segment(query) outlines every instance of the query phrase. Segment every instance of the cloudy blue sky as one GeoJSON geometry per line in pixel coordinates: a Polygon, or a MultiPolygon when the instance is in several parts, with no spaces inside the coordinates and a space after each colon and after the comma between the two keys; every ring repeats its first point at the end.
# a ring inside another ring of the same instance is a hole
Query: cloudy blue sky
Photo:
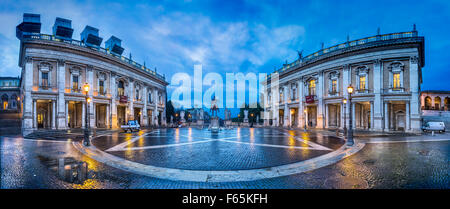
{"type": "Polygon", "coordinates": [[[86,24],[99,28],[101,37],[105,40],[114,35],[122,39],[126,56],[131,52],[135,60],[152,68],[157,67],[159,73],[164,73],[168,79],[176,72],[185,72],[193,74],[193,64],[202,64],[204,73],[211,72],[271,72],[276,67],[280,67],[286,60],[290,62],[297,58],[296,50],[303,50],[306,55],[319,49],[322,41],[326,47],[345,41],[348,34],[352,40],[376,34],[377,28],[381,27],[381,33],[409,31],[415,22],[420,35],[426,37],[426,65],[423,71],[424,82],[421,89],[431,89],[450,90],[446,79],[442,79],[442,75],[448,73],[450,68],[449,54],[450,44],[450,2],[446,0],[412,1],[360,1],[278,1],[237,0],[229,1],[198,1],[194,0],[176,1],[116,1],[112,0],[98,1],[21,1],[1,0],[0,5],[0,76],[19,76],[18,60],[19,42],[15,37],[15,26],[20,23],[24,12],[37,13],[41,14],[42,32],[50,34],[55,17],[71,18],[74,31],[74,38],[79,40],[79,34],[86,24]]]}

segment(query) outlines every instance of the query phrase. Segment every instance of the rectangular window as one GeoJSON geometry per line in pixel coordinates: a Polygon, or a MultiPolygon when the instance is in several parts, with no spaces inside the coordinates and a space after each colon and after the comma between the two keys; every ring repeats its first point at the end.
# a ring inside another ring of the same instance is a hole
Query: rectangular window
{"type": "Polygon", "coordinates": [[[310,82],[309,80],[309,93],[310,97],[312,95],[316,95],[316,84],[315,80],[311,80],[310,82]]]}
{"type": "Polygon", "coordinates": [[[336,93],[337,91],[337,80],[332,80],[332,90],[331,88],[332,92],[332,93],[336,93]]]}
{"type": "Polygon", "coordinates": [[[135,97],[137,101],[138,99],[139,101],[139,89],[136,89],[135,97]]]}
{"type": "Polygon", "coordinates": [[[48,87],[49,84],[48,79],[48,72],[42,72],[42,86],[44,87],[48,87]]]}
{"type": "Polygon", "coordinates": [[[153,94],[149,93],[148,98],[148,102],[151,103],[152,103],[152,95],[153,94]]]}
{"type": "Polygon", "coordinates": [[[101,80],[99,82],[99,94],[104,95],[105,91],[104,93],[104,82],[105,81],[101,80]]]}
{"type": "Polygon", "coordinates": [[[366,88],[366,76],[360,76],[359,83],[360,84],[359,87],[360,90],[365,90],[366,88]]]}
{"type": "Polygon", "coordinates": [[[393,89],[399,89],[401,87],[400,84],[400,73],[394,73],[393,76],[393,89]]]}
{"type": "Polygon", "coordinates": [[[78,90],[79,88],[78,76],[74,75],[72,79],[73,87],[72,85],[73,90],[78,90]]]}

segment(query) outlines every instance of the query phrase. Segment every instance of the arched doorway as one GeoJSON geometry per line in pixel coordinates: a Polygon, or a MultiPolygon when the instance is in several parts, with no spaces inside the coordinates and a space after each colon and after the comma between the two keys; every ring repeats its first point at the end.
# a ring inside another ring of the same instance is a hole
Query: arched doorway
{"type": "Polygon", "coordinates": [[[441,98],[437,96],[437,97],[434,98],[434,109],[436,110],[440,110],[441,102],[441,98]]]}
{"type": "Polygon", "coordinates": [[[444,100],[444,106],[446,111],[449,111],[450,109],[450,98],[448,97],[447,96],[444,100]]]}
{"type": "Polygon", "coordinates": [[[1,105],[3,110],[9,109],[8,108],[8,96],[7,94],[3,94],[1,97],[1,105]]]}
{"type": "Polygon", "coordinates": [[[425,110],[430,110],[432,105],[431,102],[432,104],[431,97],[427,96],[426,98],[425,96],[425,110]]]}

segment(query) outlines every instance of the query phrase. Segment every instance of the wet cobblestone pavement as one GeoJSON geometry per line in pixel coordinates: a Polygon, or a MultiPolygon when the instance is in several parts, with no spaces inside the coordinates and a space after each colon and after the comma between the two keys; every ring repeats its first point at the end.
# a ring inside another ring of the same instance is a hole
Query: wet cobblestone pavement
{"type": "MultiPolygon", "coordinates": [[[[73,188],[77,189],[106,188],[145,188],[164,189],[217,188],[221,189],[236,188],[270,188],[285,189],[320,188],[450,188],[450,141],[436,141],[397,143],[367,143],[364,148],[357,153],[334,164],[307,172],[281,177],[264,179],[255,181],[212,183],[177,181],[164,180],[135,174],[108,166],[91,159],[83,155],[75,149],[70,141],[53,141],[34,139],[25,139],[21,137],[1,137],[1,188],[73,188]],[[39,156],[56,158],[65,157],[72,157],[78,160],[88,162],[90,179],[81,184],[68,183],[59,179],[56,174],[43,164],[39,156]]],[[[249,152],[245,155],[242,147],[250,145],[223,142],[224,146],[234,146],[234,148],[226,147],[227,153],[231,153],[231,157],[221,162],[216,161],[212,164],[197,165],[196,169],[208,169],[213,168],[220,169],[241,169],[247,166],[255,168],[260,167],[277,165],[292,162],[285,159],[292,159],[298,161],[315,157],[323,152],[331,152],[316,150],[299,150],[293,151],[293,156],[277,154],[272,156],[268,151],[273,152],[287,153],[289,149],[269,147],[255,147],[254,154],[249,152]],[[234,159],[239,157],[248,158],[253,164],[234,159]],[[305,154],[301,151],[318,154],[305,154]]],[[[188,152],[169,156],[164,159],[165,163],[154,162],[161,158],[152,158],[153,154],[137,154],[141,153],[151,153],[158,149],[142,149],[133,151],[128,157],[125,151],[116,151],[115,155],[149,164],[168,167],[187,168],[205,159],[201,158],[196,162],[192,159],[183,162],[182,159],[192,154],[188,152]]],[[[198,153],[205,149],[204,155],[214,157],[211,147],[205,147],[207,143],[178,146],[174,148],[163,148],[175,152],[182,152],[190,146],[195,147],[200,144],[198,153]]],[[[341,146],[338,138],[333,143],[319,140],[324,138],[311,136],[311,140],[334,150],[341,146]]],[[[94,140],[94,144],[104,151],[114,146],[123,142],[118,136],[116,143],[111,144],[101,140],[94,140]]],[[[158,142],[141,142],[137,141],[126,147],[139,147],[155,145],[163,145],[173,143],[162,140],[158,142]]],[[[408,137],[408,140],[421,139],[449,139],[450,135],[444,134],[433,136],[426,136],[408,137]]],[[[406,137],[396,137],[382,138],[382,140],[401,140],[406,137]]],[[[257,142],[267,144],[274,139],[261,139],[257,142]]],[[[288,141],[281,140],[280,145],[289,145],[288,141]]],[[[293,135],[301,136],[302,132],[296,131],[293,135]]],[[[189,141],[189,137],[178,142],[189,141]]],[[[218,141],[208,142],[211,146],[218,141]]],[[[297,141],[295,145],[304,146],[297,141]]],[[[373,139],[364,139],[365,143],[373,139]]],[[[170,128],[169,132],[176,130],[170,128]]],[[[273,131],[261,129],[260,131],[273,131]]],[[[262,134],[268,136],[268,132],[262,134]]],[[[111,134],[111,142],[114,134],[111,134]]]]}

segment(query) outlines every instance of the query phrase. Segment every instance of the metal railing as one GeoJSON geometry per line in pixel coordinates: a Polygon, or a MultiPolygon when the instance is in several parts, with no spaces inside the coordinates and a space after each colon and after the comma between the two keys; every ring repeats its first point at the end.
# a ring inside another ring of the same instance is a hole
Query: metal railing
{"type": "Polygon", "coordinates": [[[419,33],[416,31],[412,31],[408,32],[404,32],[385,34],[368,37],[351,41],[350,41],[319,50],[305,57],[303,57],[293,62],[288,64],[284,64],[282,68],[279,69],[268,75],[269,79],[273,73],[281,73],[294,68],[300,66],[305,63],[312,61],[321,56],[329,54],[333,52],[341,50],[343,51],[351,47],[364,45],[379,41],[384,41],[397,39],[417,37],[419,33]]]}
{"type": "Polygon", "coordinates": [[[56,37],[52,35],[37,33],[24,33],[23,39],[26,40],[43,40],[59,42],[66,43],[73,45],[87,48],[98,51],[104,54],[106,54],[114,57],[122,61],[132,65],[137,68],[142,70],[160,79],[165,80],[165,75],[158,74],[155,70],[150,69],[136,62],[131,59],[121,55],[116,54],[107,49],[100,47],[94,47],[88,46],[82,42],[77,40],[71,39],[61,39],[56,37]]]}

